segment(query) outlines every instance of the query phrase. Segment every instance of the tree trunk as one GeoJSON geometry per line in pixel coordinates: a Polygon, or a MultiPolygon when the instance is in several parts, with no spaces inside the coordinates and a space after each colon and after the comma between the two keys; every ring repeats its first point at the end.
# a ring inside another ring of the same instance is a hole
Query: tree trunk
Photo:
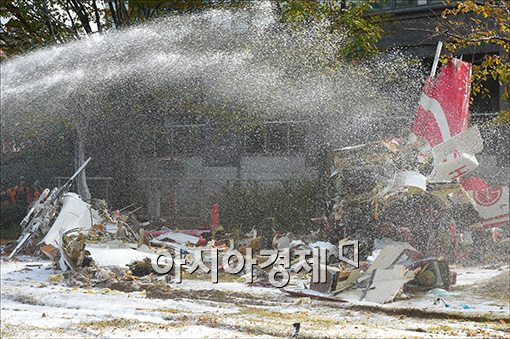
{"type": "Polygon", "coordinates": [[[69,2],[68,2],[77,15],[83,27],[87,34],[91,34],[92,30],[90,26],[90,22],[89,17],[87,11],[81,2],[80,2],[76,0],[69,0],[69,2]]]}
{"type": "Polygon", "coordinates": [[[109,0],[111,1],[107,1],[111,14],[114,24],[114,25],[117,30],[120,26],[120,21],[117,15],[116,6],[116,2],[114,5],[113,0],[109,0]]]}
{"type": "Polygon", "coordinates": [[[331,153],[332,155],[331,145],[328,143],[321,143],[320,147],[318,151],[318,172],[317,185],[316,204],[316,208],[318,215],[323,216],[327,216],[327,207],[329,196],[328,197],[329,185],[329,179],[332,162],[331,161],[331,153]]]}
{"type": "MultiPolygon", "coordinates": [[[[75,156],[75,169],[77,169],[84,163],[85,159],[85,135],[88,123],[81,121],[76,125],[76,133],[75,156]]],[[[84,169],[76,178],[77,187],[77,191],[84,201],[89,202],[91,198],[91,195],[87,184],[86,175],[86,170],[84,169]]]]}
{"type": "Polygon", "coordinates": [[[95,0],[92,1],[92,5],[94,12],[95,16],[95,20],[97,25],[98,32],[102,32],[102,28],[100,20],[100,16],[98,8],[95,0]]]}
{"type": "Polygon", "coordinates": [[[62,3],[64,2],[59,2],[59,5],[63,7],[67,14],[70,20],[71,24],[71,26],[75,35],[75,38],[79,38],[79,33],[74,20],[69,9],[69,7],[66,2],[66,4],[62,3]]]}

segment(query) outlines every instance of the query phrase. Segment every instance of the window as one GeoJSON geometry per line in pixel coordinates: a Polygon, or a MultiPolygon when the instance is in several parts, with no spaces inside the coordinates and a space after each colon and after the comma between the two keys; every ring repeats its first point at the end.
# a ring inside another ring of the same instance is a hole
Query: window
{"type": "Polygon", "coordinates": [[[390,9],[394,8],[394,1],[392,0],[382,0],[374,4],[373,8],[377,10],[381,10],[390,9]]]}
{"type": "Polygon", "coordinates": [[[239,166],[241,141],[242,135],[240,136],[233,131],[227,132],[218,128],[210,127],[209,128],[209,135],[205,138],[204,151],[202,154],[202,158],[206,167],[235,167],[239,166]]]}
{"type": "Polygon", "coordinates": [[[252,132],[246,134],[244,140],[245,151],[248,153],[255,153],[284,154],[302,152],[304,147],[307,131],[306,123],[299,121],[270,121],[272,122],[267,122],[253,130],[252,132]]]}
{"type": "Polygon", "coordinates": [[[379,10],[396,9],[401,8],[405,8],[421,6],[428,5],[438,5],[443,4],[443,0],[381,0],[373,6],[373,8],[379,10]]]}
{"type": "Polygon", "coordinates": [[[296,124],[291,124],[289,127],[289,149],[294,152],[302,152],[304,148],[306,139],[307,131],[306,125],[304,124],[294,123],[296,124]]]}
{"type": "Polygon", "coordinates": [[[284,152],[289,149],[288,136],[289,130],[289,124],[283,124],[273,123],[271,124],[267,124],[267,145],[266,143],[267,152],[272,153],[279,153],[284,152]]]}
{"type": "Polygon", "coordinates": [[[188,124],[184,125],[169,125],[166,134],[165,132],[166,140],[166,150],[158,153],[177,155],[195,155],[199,153],[203,145],[203,141],[206,125],[204,124],[188,124]]]}
{"type": "Polygon", "coordinates": [[[496,116],[500,110],[500,87],[499,82],[489,77],[483,84],[483,88],[488,92],[486,93],[481,93],[473,97],[472,98],[472,102],[470,106],[471,116],[485,116],[488,118],[492,118],[496,116]]]}
{"type": "Polygon", "coordinates": [[[246,135],[245,136],[245,149],[247,153],[265,153],[265,141],[266,135],[265,130],[265,126],[261,126],[263,127],[258,127],[254,130],[246,135]]]}
{"type": "Polygon", "coordinates": [[[417,0],[396,0],[395,2],[395,6],[396,8],[411,7],[415,6],[422,5],[426,4],[426,1],[421,3],[417,0]]]}

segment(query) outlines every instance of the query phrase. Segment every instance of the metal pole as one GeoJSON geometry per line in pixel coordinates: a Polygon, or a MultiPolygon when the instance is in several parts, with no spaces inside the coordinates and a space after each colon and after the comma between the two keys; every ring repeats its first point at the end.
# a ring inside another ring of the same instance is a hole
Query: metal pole
{"type": "Polygon", "coordinates": [[[439,41],[437,45],[435,56],[431,71],[430,76],[431,78],[435,77],[436,72],[442,47],[442,41],[439,41]]]}

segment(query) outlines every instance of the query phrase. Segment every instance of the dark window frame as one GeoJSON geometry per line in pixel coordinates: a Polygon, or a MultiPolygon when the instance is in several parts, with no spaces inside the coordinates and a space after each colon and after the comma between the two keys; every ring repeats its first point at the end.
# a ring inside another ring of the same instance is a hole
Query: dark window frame
{"type": "Polygon", "coordinates": [[[442,0],[410,0],[414,3],[408,3],[410,4],[403,3],[403,1],[408,2],[409,0],[383,0],[379,1],[380,5],[381,3],[380,8],[377,3],[373,6],[373,10],[378,12],[381,11],[388,11],[393,12],[397,11],[418,10],[427,10],[446,7],[446,6],[442,0]]]}
{"type": "Polygon", "coordinates": [[[261,126],[257,127],[251,134],[260,133],[256,138],[250,138],[250,133],[245,133],[243,137],[243,153],[246,155],[286,155],[301,154],[305,152],[304,148],[309,131],[307,122],[302,120],[287,120],[285,121],[270,121],[264,122],[261,126]],[[277,147],[270,134],[271,128],[278,126],[285,126],[285,144],[280,147],[277,147]],[[296,137],[291,135],[291,129],[294,128],[301,127],[301,135],[296,139],[301,139],[301,145],[296,145],[290,142],[296,137]],[[257,139],[263,143],[258,145],[252,142],[257,139]]]}
{"type": "Polygon", "coordinates": [[[204,123],[194,123],[190,124],[183,124],[167,125],[166,127],[169,132],[168,138],[169,150],[169,155],[177,156],[180,155],[192,156],[196,156],[200,155],[202,147],[201,141],[203,141],[203,136],[206,131],[210,126],[204,123]],[[194,133],[196,140],[190,140],[189,145],[184,144],[178,145],[179,142],[176,139],[176,134],[183,131],[183,130],[188,132],[186,137],[192,139],[194,133]],[[178,146],[182,146],[186,149],[178,149],[178,146]]]}

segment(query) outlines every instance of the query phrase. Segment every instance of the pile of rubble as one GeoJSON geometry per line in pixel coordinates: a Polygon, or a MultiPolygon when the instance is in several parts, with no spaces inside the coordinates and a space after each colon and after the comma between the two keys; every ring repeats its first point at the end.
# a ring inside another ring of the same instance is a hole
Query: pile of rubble
{"type": "MultiPolygon", "coordinates": [[[[57,267],[62,270],[67,283],[71,286],[108,288],[124,291],[140,291],[169,290],[168,282],[180,282],[182,269],[191,274],[200,268],[203,273],[210,274],[213,283],[226,274],[234,275],[252,285],[272,287],[284,287],[283,291],[295,295],[307,295],[341,301],[344,293],[358,291],[362,300],[384,303],[393,300],[407,282],[421,289],[448,288],[452,281],[445,261],[434,258],[422,258],[422,254],[409,244],[386,240],[376,241],[374,251],[368,262],[357,262],[357,243],[346,241],[341,242],[338,247],[327,241],[304,242],[278,233],[272,237],[272,249],[261,249],[260,244],[265,242],[255,229],[239,240],[229,234],[215,221],[209,229],[199,230],[144,230],[137,222],[135,227],[129,224],[129,212],[110,212],[101,204],[95,204],[96,208],[85,202],[75,193],[66,192],[65,186],[52,191],[60,194],[45,194],[33,207],[23,222],[24,230],[18,241],[11,246],[10,258],[19,253],[41,253],[54,260],[57,267]],[[161,263],[158,259],[174,257],[176,262],[181,261],[163,273],[157,269],[161,263]]],[[[218,212],[218,206],[214,206],[213,215],[218,212]]]]}
{"type": "MultiPolygon", "coordinates": [[[[370,265],[365,261],[357,268],[344,262],[357,263],[345,259],[336,246],[328,242],[318,241],[307,244],[300,240],[293,240],[287,235],[275,234],[272,240],[272,249],[260,249],[262,240],[255,230],[236,240],[216,223],[206,230],[152,230],[136,229],[128,224],[129,212],[123,214],[118,211],[110,213],[105,209],[99,210],[86,203],[76,194],[55,188],[54,192],[61,191],[60,198],[48,195],[39,200],[24,221],[25,228],[22,235],[11,247],[10,258],[19,253],[41,253],[54,260],[57,267],[63,271],[63,275],[70,286],[107,288],[125,291],[168,289],[168,282],[178,280],[175,272],[177,265],[163,274],[156,269],[158,259],[164,254],[183,260],[180,268],[192,274],[200,267],[204,273],[220,275],[229,274],[236,275],[251,285],[281,287],[289,294],[316,292],[315,297],[326,293],[339,300],[343,292],[360,288],[363,299],[378,302],[391,301],[406,282],[413,281],[422,287],[431,288],[438,287],[449,288],[448,266],[434,258],[421,259],[421,253],[408,244],[388,241],[376,243],[375,259],[370,265]],[[259,265],[243,265],[237,271],[231,267],[250,259],[259,265]],[[212,266],[215,259],[216,273],[207,268],[212,266]],[[378,289],[386,291],[383,295],[378,289]],[[316,273],[323,276],[317,278],[316,273]]],[[[340,248],[353,250],[351,255],[355,256],[358,248],[341,242],[340,248]]]]}
{"type": "MultiPolygon", "coordinates": [[[[400,239],[374,239],[371,255],[359,257],[359,240],[348,240],[349,236],[340,235],[342,239],[337,245],[320,238],[324,232],[317,232],[303,236],[307,242],[277,233],[271,238],[271,248],[261,248],[261,243],[267,242],[254,230],[239,239],[225,232],[216,221],[208,230],[173,230],[167,229],[149,230],[130,220],[130,212],[110,212],[103,206],[96,208],[82,201],[77,194],[54,188],[53,192],[62,192],[59,199],[49,193],[37,203],[24,221],[24,231],[19,240],[11,246],[10,258],[19,253],[41,253],[51,258],[64,273],[67,284],[72,286],[109,288],[124,291],[138,291],[171,290],[167,282],[180,282],[182,269],[188,273],[211,275],[211,282],[218,282],[218,276],[233,275],[251,285],[280,288],[290,295],[312,297],[331,301],[358,300],[380,303],[391,302],[404,291],[424,291],[438,288],[446,290],[455,282],[455,275],[449,271],[448,261],[442,257],[424,256],[423,251],[400,239]],[[162,272],[157,268],[166,264],[159,259],[172,257],[175,265],[162,272]]],[[[216,205],[212,213],[218,213],[216,205]]]]}
{"type": "Polygon", "coordinates": [[[409,292],[419,292],[437,289],[448,290],[455,282],[455,274],[449,271],[448,262],[440,258],[430,257],[424,258],[420,252],[407,243],[396,242],[388,239],[376,240],[373,255],[369,257],[369,261],[359,262],[358,267],[343,263],[325,265],[326,279],[322,282],[318,282],[311,278],[309,283],[305,283],[298,289],[284,289],[288,294],[299,296],[306,296],[314,298],[330,300],[355,300],[382,303],[391,302],[405,290],[409,292]]]}

